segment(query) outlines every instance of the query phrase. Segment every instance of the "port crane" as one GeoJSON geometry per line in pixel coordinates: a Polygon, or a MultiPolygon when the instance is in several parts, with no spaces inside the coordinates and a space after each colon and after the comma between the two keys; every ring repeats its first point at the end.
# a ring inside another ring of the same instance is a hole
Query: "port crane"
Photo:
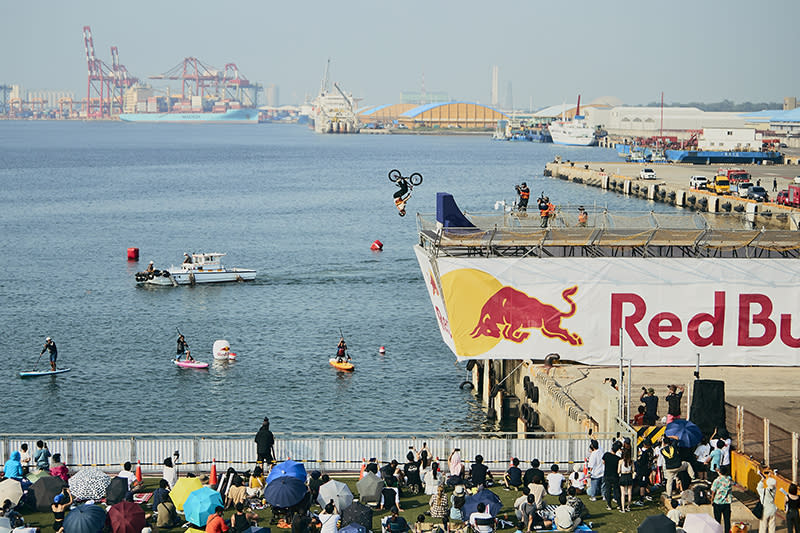
{"type": "Polygon", "coordinates": [[[117,46],[111,46],[112,64],[111,68],[96,56],[91,28],[87,25],[83,27],[83,35],[88,69],[87,85],[86,116],[90,119],[98,119],[107,118],[122,111],[124,91],[136,83],[139,79],[130,75],[126,67],[119,62],[119,55],[117,46]]]}
{"type": "Polygon", "coordinates": [[[199,96],[204,99],[213,97],[221,100],[230,99],[239,101],[245,107],[257,107],[257,96],[262,87],[258,84],[252,83],[240,73],[238,66],[234,63],[228,63],[221,69],[208,65],[194,57],[188,57],[162,74],[150,76],[148,79],[181,81],[181,97],[185,100],[195,96],[199,96]]]}

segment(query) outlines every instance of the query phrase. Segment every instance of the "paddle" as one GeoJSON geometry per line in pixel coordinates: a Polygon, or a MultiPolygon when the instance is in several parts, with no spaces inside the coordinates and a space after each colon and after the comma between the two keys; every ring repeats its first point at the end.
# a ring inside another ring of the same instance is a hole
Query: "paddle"
{"type": "Polygon", "coordinates": [[[33,368],[33,371],[36,371],[38,367],[38,364],[40,360],[43,353],[44,352],[40,352],[40,353],[33,368]]]}

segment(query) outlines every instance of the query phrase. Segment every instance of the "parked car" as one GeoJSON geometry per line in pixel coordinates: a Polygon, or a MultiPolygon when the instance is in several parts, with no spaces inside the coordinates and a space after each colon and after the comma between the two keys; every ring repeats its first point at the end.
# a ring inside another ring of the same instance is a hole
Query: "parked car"
{"type": "Polygon", "coordinates": [[[753,183],[749,182],[742,182],[737,185],[738,187],[737,192],[738,190],[738,196],[741,198],[748,198],[748,191],[753,185],[753,183]]]}
{"type": "Polygon", "coordinates": [[[648,180],[653,179],[651,180],[657,179],[656,174],[654,170],[649,168],[643,168],[640,172],[640,179],[648,180]]]}
{"type": "Polygon", "coordinates": [[[705,189],[708,182],[707,176],[697,175],[695,176],[691,176],[690,181],[690,188],[699,189],[705,189]]]}
{"type": "Polygon", "coordinates": [[[795,184],[800,184],[800,176],[796,176],[793,181],[794,181],[795,184]]]}
{"type": "Polygon", "coordinates": [[[788,189],[784,189],[784,190],[779,191],[776,197],[775,201],[777,204],[784,205],[789,205],[789,193],[788,189]]]}
{"type": "Polygon", "coordinates": [[[747,198],[752,199],[761,202],[761,201],[766,202],[768,201],[768,196],[767,192],[765,188],[760,186],[752,186],[748,189],[747,198]]]}

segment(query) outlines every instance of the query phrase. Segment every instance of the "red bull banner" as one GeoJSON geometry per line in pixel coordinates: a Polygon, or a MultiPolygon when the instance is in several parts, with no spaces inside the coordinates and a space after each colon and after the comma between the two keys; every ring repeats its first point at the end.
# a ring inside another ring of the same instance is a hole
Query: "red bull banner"
{"type": "Polygon", "coordinates": [[[593,365],[618,365],[621,339],[623,356],[642,366],[694,366],[700,352],[702,365],[800,366],[800,261],[793,259],[625,258],[496,258],[440,257],[433,260],[417,245],[416,252],[443,339],[459,360],[478,359],[540,359],[550,353],[558,353],[562,359],[593,365]]]}

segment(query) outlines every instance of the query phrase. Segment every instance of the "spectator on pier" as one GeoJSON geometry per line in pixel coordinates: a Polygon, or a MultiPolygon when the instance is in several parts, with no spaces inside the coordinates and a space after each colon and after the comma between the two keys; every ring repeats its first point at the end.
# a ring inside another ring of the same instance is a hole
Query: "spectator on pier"
{"type": "Polygon", "coordinates": [[[34,455],[34,460],[39,471],[45,472],[49,471],[49,461],[51,454],[45,443],[40,439],[37,443],[37,450],[34,455]]]}
{"type": "Polygon", "coordinates": [[[523,477],[523,484],[526,486],[530,485],[534,480],[534,478],[540,478],[544,481],[544,474],[540,467],[540,461],[537,459],[533,459],[531,462],[531,468],[527,469],[523,477]]]}
{"type": "Polygon", "coordinates": [[[676,526],[679,526],[684,517],[679,507],[680,502],[676,499],[671,499],[669,503],[670,509],[666,516],[675,523],[676,526]]]}
{"type": "Polygon", "coordinates": [[[420,473],[420,468],[421,460],[417,458],[413,451],[409,451],[406,456],[407,460],[403,468],[403,473],[406,485],[413,493],[417,494],[422,492],[422,481],[420,473]]]}
{"type": "Polygon", "coordinates": [[[672,421],[681,417],[681,402],[685,388],[684,386],[668,385],[669,394],[665,398],[668,405],[667,424],[671,423],[672,421]]]}
{"type": "Polygon", "coordinates": [[[268,417],[264,417],[262,424],[255,437],[255,441],[257,445],[257,461],[261,462],[262,470],[269,472],[275,457],[274,448],[274,435],[270,430],[270,426],[268,417]]]}
{"type": "Polygon", "coordinates": [[[391,514],[383,520],[382,524],[384,532],[391,533],[407,533],[410,529],[408,523],[403,517],[399,516],[400,509],[397,507],[392,507],[390,512],[391,514]]]}
{"type": "Polygon", "coordinates": [[[123,466],[122,470],[116,476],[127,480],[129,492],[134,492],[138,490],[141,484],[136,478],[135,474],[132,470],[132,464],[128,461],[126,461],[123,466]]]}
{"type": "Polygon", "coordinates": [[[714,481],[711,486],[711,498],[714,517],[717,522],[723,524],[723,531],[730,531],[731,521],[732,488],[733,484],[730,474],[730,468],[727,466],[720,466],[719,475],[714,481]]]}
{"type": "Polygon", "coordinates": [[[338,523],[340,516],[335,510],[335,506],[333,500],[330,500],[319,515],[318,518],[321,524],[320,533],[338,533],[338,523]]]}
{"type": "Polygon", "coordinates": [[[21,456],[20,451],[13,451],[10,456],[10,457],[5,463],[3,470],[5,478],[11,478],[20,480],[24,477],[20,460],[21,456]]]}
{"type": "Polygon", "coordinates": [[[644,506],[644,500],[653,500],[649,494],[650,480],[650,475],[653,468],[654,453],[649,439],[644,439],[639,451],[639,456],[634,462],[634,487],[638,487],[638,500],[633,505],[644,506]]]}
{"type": "Polygon", "coordinates": [[[477,505],[476,512],[471,513],[468,521],[470,525],[475,533],[490,533],[494,531],[494,517],[487,511],[485,502],[479,502],[477,505]]]}
{"type": "Polygon", "coordinates": [[[66,512],[70,507],[74,500],[68,488],[65,488],[63,491],[55,496],[51,505],[51,509],[54,517],[53,528],[56,533],[63,530],[63,525],[66,512]]]}
{"type": "Polygon", "coordinates": [[[788,533],[800,533],[800,497],[798,494],[798,485],[794,483],[791,483],[788,488],[788,492],[782,488],[778,489],[785,495],[785,500],[786,522],[788,533]]]}
{"type": "Polygon", "coordinates": [[[527,501],[528,496],[530,493],[530,489],[526,486],[522,486],[522,495],[517,498],[514,502],[513,506],[517,520],[518,521],[522,521],[522,507],[527,501]]]}
{"type": "Polygon", "coordinates": [[[645,409],[645,405],[639,405],[637,409],[637,413],[634,417],[632,422],[634,426],[644,426],[645,409]]]}
{"type": "Polygon", "coordinates": [[[400,503],[400,495],[396,478],[391,478],[386,481],[386,487],[382,488],[379,504],[379,509],[389,509],[396,508],[400,511],[402,511],[400,503]]]}
{"type": "Polygon", "coordinates": [[[574,508],[567,503],[567,496],[562,493],[559,497],[559,505],[554,512],[554,523],[558,531],[566,531],[570,532],[575,531],[581,521],[580,517],[576,517],[574,513],[574,508]]]}
{"type": "Polygon", "coordinates": [[[650,426],[655,425],[657,419],[658,399],[655,395],[655,391],[652,387],[648,388],[642,387],[642,393],[639,400],[644,404],[645,408],[644,425],[650,426]]]}
{"type": "Polygon", "coordinates": [[[172,501],[169,495],[170,489],[167,480],[163,478],[159,480],[159,487],[153,493],[151,500],[152,506],[154,510],[158,511],[158,505],[164,501],[172,501]]]}
{"type": "Polygon", "coordinates": [[[459,448],[454,448],[450,455],[448,459],[448,464],[449,472],[450,476],[463,477],[464,473],[464,464],[463,466],[460,450],[459,448]]]}
{"type": "Polygon", "coordinates": [[[532,493],[527,496],[526,502],[521,507],[521,521],[523,525],[522,531],[527,532],[531,532],[537,529],[541,529],[545,527],[550,527],[553,523],[549,520],[544,520],[538,512],[539,508],[536,503],[535,498],[532,493]]]}
{"type": "Polygon", "coordinates": [[[61,457],[60,453],[52,454],[52,462],[50,468],[50,474],[57,477],[61,478],[65,482],[69,480],[69,471],[66,465],[61,462],[61,457]]]}
{"type": "Polygon", "coordinates": [[[387,485],[393,480],[395,483],[395,487],[399,482],[399,480],[402,476],[402,471],[398,467],[398,461],[393,459],[391,462],[389,462],[382,467],[380,471],[381,473],[381,478],[385,481],[387,485]]]}
{"type": "Polygon", "coordinates": [[[206,533],[225,533],[230,529],[223,518],[223,514],[224,510],[222,506],[217,506],[214,512],[208,517],[205,529],[206,533]]]}
{"type": "Polygon", "coordinates": [[[259,517],[256,513],[244,512],[244,503],[237,503],[235,507],[235,513],[230,517],[232,533],[244,533],[250,530],[252,526],[256,525],[259,517]]]}
{"type": "Polygon", "coordinates": [[[443,485],[443,480],[439,470],[439,463],[434,461],[424,472],[423,477],[423,482],[425,489],[425,494],[430,495],[436,494],[439,487],[443,485]]]}
{"type": "Polygon", "coordinates": [[[316,502],[319,494],[320,487],[326,482],[322,480],[321,472],[317,470],[311,471],[310,478],[308,484],[309,490],[311,494],[311,501],[316,502]]]}
{"type": "Polygon", "coordinates": [[[162,479],[166,480],[171,490],[177,482],[178,478],[177,470],[174,465],[171,457],[166,457],[163,462],[162,473],[162,479]]]}
{"type": "Polygon", "coordinates": [[[710,461],[711,446],[708,437],[703,436],[700,443],[694,450],[694,455],[695,459],[693,462],[693,467],[698,478],[703,480],[707,479],[708,464],[710,461]]]}
{"type": "Polygon", "coordinates": [[[578,221],[578,226],[581,227],[586,227],[587,225],[588,219],[588,215],[583,206],[579,206],[578,221]]]}
{"type": "Polygon", "coordinates": [[[567,504],[574,508],[574,512],[573,516],[580,518],[582,521],[588,518],[589,514],[582,500],[578,496],[577,490],[573,487],[569,487],[567,490],[567,504]]]}
{"type": "MultiPolygon", "coordinates": [[[[248,481],[247,493],[248,497],[261,498],[266,485],[265,479],[262,468],[257,465],[254,469],[248,481]]],[[[316,499],[312,500],[316,502],[316,499]]]]}
{"type": "Polygon", "coordinates": [[[611,451],[605,452],[602,457],[604,467],[603,480],[603,496],[607,504],[606,510],[611,510],[612,499],[616,499],[619,504],[620,501],[619,490],[619,474],[618,470],[619,462],[621,458],[619,453],[623,445],[619,441],[615,441],[612,445],[611,451]]]}
{"type": "Polygon", "coordinates": [[[521,212],[526,212],[529,199],[530,195],[530,191],[525,181],[520,184],[520,185],[515,187],[516,191],[519,196],[518,209],[521,212]]]}
{"type": "Polygon", "coordinates": [[[575,489],[576,494],[581,494],[585,493],[587,482],[586,476],[583,470],[583,465],[579,463],[575,463],[573,466],[573,472],[569,476],[569,481],[570,487],[575,489]]]}
{"type": "Polygon", "coordinates": [[[591,501],[596,501],[602,492],[604,472],[603,451],[596,439],[591,439],[589,449],[588,468],[590,477],[587,492],[591,501]]]}
{"type": "Polygon", "coordinates": [[[757,491],[760,501],[763,506],[763,513],[759,523],[759,533],[774,533],[776,525],[776,517],[777,509],[775,501],[777,482],[774,477],[765,478],[769,471],[759,472],[761,478],[757,486],[757,491]]]}
{"type": "Polygon", "coordinates": [[[547,492],[543,479],[536,477],[532,483],[528,486],[530,493],[534,498],[536,505],[538,509],[543,509],[545,495],[547,492]]]}
{"type": "Polygon", "coordinates": [[[515,457],[512,460],[512,464],[504,475],[504,484],[507,489],[513,488],[519,490],[523,485],[522,472],[519,466],[519,459],[515,457]]]}
{"type": "Polygon", "coordinates": [[[563,484],[565,480],[564,476],[559,471],[559,466],[556,464],[552,464],[550,471],[547,475],[547,489],[549,495],[558,496],[563,492],[563,484]]]}
{"type": "Polygon", "coordinates": [[[27,476],[33,463],[33,459],[29,451],[28,444],[23,442],[20,447],[20,463],[23,471],[23,475],[27,476]]]}
{"type": "Polygon", "coordinates": [[[439,485],[436,493],[432,495],[429,501],[430,511],[430,516],[434,518],[440,518],[448,516],[449,507],[447,497],[444,491],[444,485],[439,485]]]}
{"type": "Polygon", "coordinates": [[[371,472],[380,478],[381,476],[377,459],[373,457],[374,458],[370,458],[364,469],[364,472],[371,472]]]}
{"type": "Polygon", "coordinates": [[[466,517],[464,517],[462,509],[466,499],[466,490],[464,485],[457,485],[454,489],[454,491],[450,499],[450,519],[455,520],[464,521],[466,517]]]}

